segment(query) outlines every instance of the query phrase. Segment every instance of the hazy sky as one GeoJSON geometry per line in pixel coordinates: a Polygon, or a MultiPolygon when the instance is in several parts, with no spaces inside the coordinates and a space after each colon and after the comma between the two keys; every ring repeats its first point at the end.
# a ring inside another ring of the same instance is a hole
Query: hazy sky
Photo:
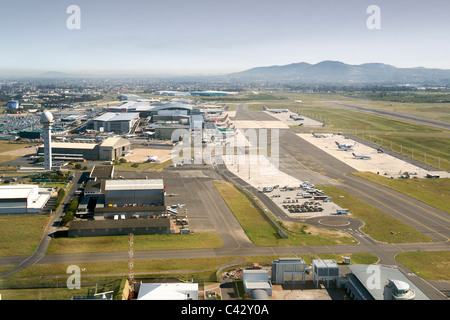
{"type": "Polygon", "coordinates": [[[400,67],[427,67],[450,68],[450,0],[308,0],[144,0],[17,0],[13,1],[1,0],[0,19],[0,75],[13,71],[17,74],[34,72],[57,71],[73,73],[100,74],[138,73],[145,74],[168,73],[184,74],[191,73],[224,73],[238,71],[258,66],[280,65],[298,62],[316,63],[325,60],[337,60],[351,64],[371,62],[381,62],[400,67]],[[365,24],[370,15],[365,11],[369,5],[377,5],[381,10],[381,30],[370,30],[365,24]],[[70,5],[77,5],[80,9],[80,29],[70,30],[65,23],[71,15],[65,12],[70,5]]]}

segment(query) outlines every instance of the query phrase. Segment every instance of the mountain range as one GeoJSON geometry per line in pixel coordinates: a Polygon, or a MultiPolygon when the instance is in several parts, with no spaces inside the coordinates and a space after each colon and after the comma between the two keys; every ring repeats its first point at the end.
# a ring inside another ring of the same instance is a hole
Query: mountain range
{"type": "Polygon", "coordinates": [[[282,81],[302,83],[324,83],[329,84],[333,83],[340,84],[344,83],[351,84],[422,84],[443,85],[450,84],[450,69],[434,69],[421,67],[409,68],[398,68],[391,65],[380,63],[368,63],[357,65],[352,65],[337,61],[331,61],[327,60],[314,64],[303,62],[278,66],[278,65],[254,68],[240,72],[233,73],[226,75],[230,79],[248,80],[259,81],[282,81]]]}

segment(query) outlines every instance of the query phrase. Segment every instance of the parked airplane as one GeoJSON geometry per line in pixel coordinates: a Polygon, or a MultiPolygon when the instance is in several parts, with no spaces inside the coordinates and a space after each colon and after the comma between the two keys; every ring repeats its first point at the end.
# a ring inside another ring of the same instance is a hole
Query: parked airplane
{"type": "Polygon", "coordinates": [[[148,157],[147,162],[156,162],[158,158],[158,156],[154,156],[152,157],[148,157]]]}
{"type": "Polygon", "coordinates": [[[345,151],[352,151],[354,150],[350,147],[346,147],[341,145],[338,145],[338,148],[345,151]]]}
{"type": "Polygon", "coordinates": [[[299,115],[290,115],[290,118],[295,121],[302,120],[304,120],[304,118],[303,118],[299,115]]]}
{"type": "Polygon", "coordinates": [[[316,138],[325,138],[326,136],[322,134],[318,134],[312,133],[312,135],[316,138]]]}
{"type": "Polygon", "coordinates": [[[268,109],[267,107],[263,106],[263,110],[266,111],[272,112],[275,113],[289,112],[289,110],[287,109],[268,109]]]}
{"type": "Polygon", "coordinates": [[[340,146],[350,148],[355,146],[354,142],[353,144],[345,143],[340,143],[336,141],[335,142],[337,146],[340,146]]]}
{"type": "Polygon", "coordinates": [[[353,152],[352,154],[353,156],[359,159],[371,159],[371,157],[369,156],[359,155],[355,155],[353,152]]]}

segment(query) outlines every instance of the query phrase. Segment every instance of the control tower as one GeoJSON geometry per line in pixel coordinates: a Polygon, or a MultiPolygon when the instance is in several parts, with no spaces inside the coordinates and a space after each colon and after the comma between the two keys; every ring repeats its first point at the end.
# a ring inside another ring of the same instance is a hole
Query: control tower
{"type": "Polygon", "coordinates": [[[53,121],[53,114],[48,111],[41,113],[40,123],[43,125],[44,148],[44,167],[46,171],[51,170],[52,166],[52,161],[51,138],[51,132],[53,121]]]}

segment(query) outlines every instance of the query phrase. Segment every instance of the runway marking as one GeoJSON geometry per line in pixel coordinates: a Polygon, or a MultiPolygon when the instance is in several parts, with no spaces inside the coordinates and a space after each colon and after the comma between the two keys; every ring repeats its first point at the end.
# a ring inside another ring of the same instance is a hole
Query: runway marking
{"type": "Polygon", "coordinates": [[[389,206],[371,197],[358,189],[353,188],[347,185],[347,187],[358,192],[359,192],[369,198],[376,202],[377,202],[386,207],[394,211],[400,215],[409,219],[429,230],[441,236],[446,239],[448,239],[444,242],[448,242],[450,239],[439,232],[438,232],[408,216],[404,214],[403,214],[389,206]]]}

